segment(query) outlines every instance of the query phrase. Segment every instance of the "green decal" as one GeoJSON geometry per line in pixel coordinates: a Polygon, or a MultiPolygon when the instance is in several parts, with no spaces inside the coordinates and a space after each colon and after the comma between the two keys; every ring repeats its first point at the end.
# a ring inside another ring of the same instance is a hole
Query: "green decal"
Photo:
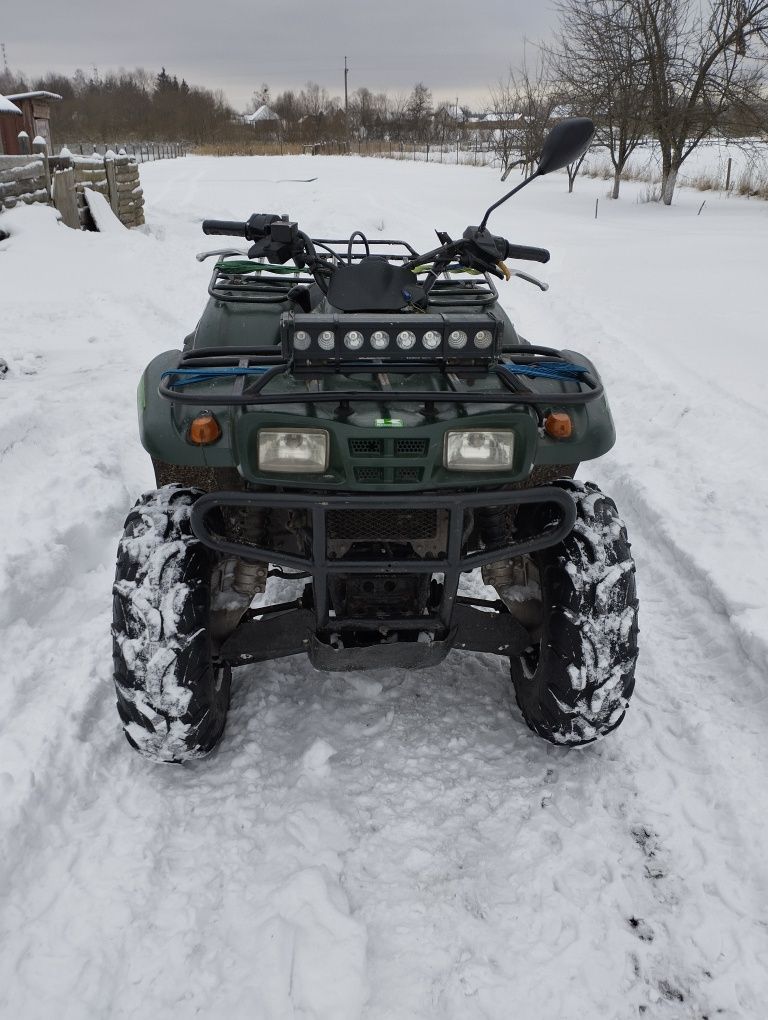
{"type": "Polygon", "coordinates": [[[376,427],[403,427],[403,422],[401,419],[393,418],[376,418],[375,423],[376,427]]]}

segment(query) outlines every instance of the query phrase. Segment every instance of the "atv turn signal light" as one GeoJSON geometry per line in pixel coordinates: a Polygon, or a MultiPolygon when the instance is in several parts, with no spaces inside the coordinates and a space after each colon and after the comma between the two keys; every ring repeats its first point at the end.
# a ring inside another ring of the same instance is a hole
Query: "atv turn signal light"
{"type": "Polygon", "coordinates": [[[569,414],[562,412],[551,412],[545,419],[544,424],[544,428],[547,434],[553,438],[558,439],[567,439],[572,435],[573,429],[572,419],[569,414]]]}
{"type": "Polygon", "coordinates": [[[187,436],[189,441],[197,446],[208,445],[218,440],[222,434],[221,428],[217,420],[212,414],[205,413],[198,416],[192,420],[189,426],[187,436]]]}

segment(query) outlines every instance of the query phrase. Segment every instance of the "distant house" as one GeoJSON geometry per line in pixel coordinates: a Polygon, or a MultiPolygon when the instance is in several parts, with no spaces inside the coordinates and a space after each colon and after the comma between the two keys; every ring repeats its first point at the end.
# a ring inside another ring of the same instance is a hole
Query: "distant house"
{"type": "Polygon", "coordinates": [[[23,128],[22,111],[12,102],[0,94],[0,154],[18,154],[18,133],[23,128]]]}
{"type": "Polygon", "coordinates": [[[255,112],[243,116],[243,122],[254,125],[269,122],[280,122],[280,117],[270,108],[266,105],[261,105],[255,112]]]}
{"type": "MultiPolygon", "coordinates": [[[[35,91],[6,96],[6,100],[10,100],[13,105],[19,108],[23,118],[23,123],[16,131],[16,136],[22,129],[28,133],[30,142],[38,136],[45,140],[49,155],[52,155],[52,147],[50,123],[50,102],[62,99],[60,95],[45,91],[35,91]]],[[[7,154],[20,154],[17,136],[11,148],[6,150],[7,154]]]]}

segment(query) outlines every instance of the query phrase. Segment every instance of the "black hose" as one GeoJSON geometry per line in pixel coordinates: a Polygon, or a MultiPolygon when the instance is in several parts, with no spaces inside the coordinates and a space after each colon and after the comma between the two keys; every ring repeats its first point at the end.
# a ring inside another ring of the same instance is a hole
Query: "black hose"
{"type": "Polygon", "coordinates": [[[356,229],[350,236],[347,249],[348,260],[348,264],[352,265],[352,249],[355,238],[361,238],[365,248],[366,256],[370,256],[370,246],[367,238],[362,231],[356,229]]]}

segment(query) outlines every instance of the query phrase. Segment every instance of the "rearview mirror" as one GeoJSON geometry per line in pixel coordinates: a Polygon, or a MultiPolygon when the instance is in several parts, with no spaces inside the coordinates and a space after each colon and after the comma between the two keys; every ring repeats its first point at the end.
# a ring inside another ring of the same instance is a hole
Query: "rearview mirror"
{"type": "Polygon", "coordinates": [[[536,175],[542,175],[559,170],[576,161],[586,150],[594,137],[595,127],[591,119],[584,117],[575,117],[564,120],[553,127],[545,139],[542,148],[536,175]]]}
{"type": "Polygon", "coordinates": [[[586,150],[594,137],[595,127],[591,119],[583,117],[565,119],[553,127],[545,139],[542,148],[537,169],[514,188],[487,209],[479,228],[484,229],[491,213],[502,204],[538,177],[563,168],[578,159],[586,150]]]}

